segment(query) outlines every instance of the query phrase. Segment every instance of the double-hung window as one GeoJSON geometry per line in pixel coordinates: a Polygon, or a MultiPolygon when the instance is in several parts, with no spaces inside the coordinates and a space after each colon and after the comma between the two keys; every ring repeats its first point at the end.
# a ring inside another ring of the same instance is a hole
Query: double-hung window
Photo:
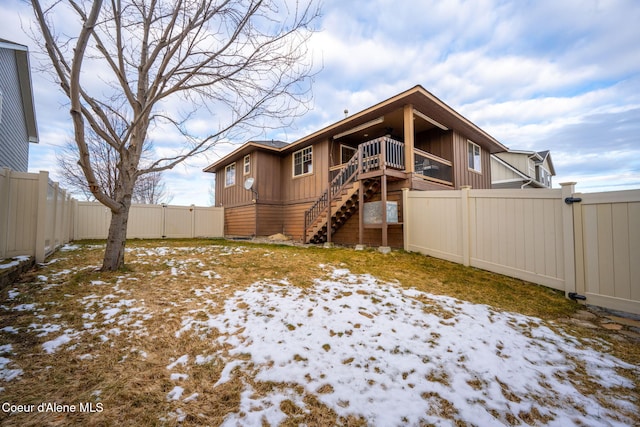
{"type": "Polygon", "coordinates": [[[481,151],[480,146],[468,140],[468,167],[469,169],[477,172],[481,172],[481,151]]]}
{"type": "Polygon", "coordinates": [[[298,151],[293,154],[293,175],[294,177],[312,173],[313,169],[312,162],[313,164],[313,153],[312,146],[310,146],[298,151]]]}
{"type": "Polygon", "coordinates": [[[235,163],[234,163],[225,167],[225,187],[227,187],[235,185],[236,174],[235,171],[235,163]]]}

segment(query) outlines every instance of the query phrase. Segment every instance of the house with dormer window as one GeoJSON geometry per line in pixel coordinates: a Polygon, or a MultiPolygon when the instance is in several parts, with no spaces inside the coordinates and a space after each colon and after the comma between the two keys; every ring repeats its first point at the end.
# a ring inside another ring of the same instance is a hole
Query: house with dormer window
{"type": "Polygon", "coordinates": [[[541,151],[509,150],[501,153],[495,153],[491,155],[492,188],[498,189],[515,188],[552,188],[552,177],[556,175],[554,166],[551,157],[550,151],[541,151]]]}

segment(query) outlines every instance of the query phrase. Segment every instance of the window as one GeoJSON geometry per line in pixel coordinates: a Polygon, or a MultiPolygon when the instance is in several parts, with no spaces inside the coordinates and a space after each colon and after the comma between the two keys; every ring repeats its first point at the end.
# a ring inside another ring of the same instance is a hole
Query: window
{"type": "Polygon", "coordinates": [[[481,151],[480,147],[476,144],[468,140],[468,168],[477,172],[481,172],[481,151]]]}
{"type": "Polygon", "coordinates": [[[528,167],[529,172],[528,176],[531,178],[537,177],[536,176],[536,171],[535,173],[536,167],[533,160],[529,158],[528,161],[529,169],[528,167]]]}
{"type": "Polygon", "coordinates": [[[225,187],[227,187],[235,185],[235,180],[236,176],[235,171],[235,163],[226,166],[225,171],[225,187]]]}
{"type": "Polygon", "coordinates": [[[310,146],[298,151],[293,154],[293,173],[294,177],[306,174],[312,173],[312,160],[313,156],[312,147],[310,146]]]}
{"type": "Polygon", "coordinates": [[[549,188],[551,188],[551,174],[545,169],[541,166],[539,166],[539,182],[540,182],[544,185],[549,188]]]}
{"type": "Polygon", "coordinates": [[[251,155],[246,155],[244,158],[244,167],[243,174],[246,175],[250,174],[251,169],[250,156],[251,155]]]}
{"type": "Polygon", "coordinates": [[[340,163],[343,164],[348,162],[353,156],[357,151],[357,149],[346,145],[341,145],[340,148],[340,163]]]}

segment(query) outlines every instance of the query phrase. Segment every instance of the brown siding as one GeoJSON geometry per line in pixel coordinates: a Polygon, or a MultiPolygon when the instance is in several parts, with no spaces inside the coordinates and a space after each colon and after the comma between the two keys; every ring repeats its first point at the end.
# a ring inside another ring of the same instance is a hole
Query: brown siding
{"type": "Polygon", "coordinates": [[[283,217],[283,210],[282,206],[278,204],[274,205],[266,204],[259,204],[256,206],[258,219],[257,224],[256,236],[267,236],[278,233],[282,233],[284,228],[283,217]]]}
{"type": "Polygon", "coordinates": [[[415,147],[419,149],[450,161],[453,159],[453,131],[445,131],[438,129],[433,129],[428,131],[417,134],[415,138],[415,147]]]}
{"type": "Polygon", "coordinates": [[[462,186],[469,185],[474,189],[491,189],[490,153],[481,147],[481,166],[482,172],[480,173],[468,169],[467,146],[468,139],[455,131],[453,134],[453,159],[454,187],[459,188],[462,186]]]}
{"type": "Polygon", "coordinates": [[[289,154],[282,159],[282,200],[285,202],[300,202],[313,201],[318,198],[328,185],[328,167],[329,155],[328,150],[329,144],[327,140],[313,145],[313,173],[306,175],[297,177],[293,177],[293,153],[289,154]]]}
{"type": "Polygon", "coordinates": [[[256,206],[253,204],[239,207],[225,208],[225,236],[242,236],[246,237],[255,236],[256,232],[256,206]]]}
{"type": "Polygon", "coordinates": [[[252,174],[255,178],[255,188],[258,194],[258,201],[265,203],[278,203],[282,201],[281,188],[281,158],[279,155],[267,152],[257,151],[252,154],[252,174]]]}
{"type": "MultiPolygon", "coordinates": [[[[251,191],[245,189],[243,185],[248,176],[243,175],[243,159],[241,159],[236,162],[236,175],[235,184],[225,188],[225,169],[228,165],[226,165],[216,172],[216,206],[233,207],[252,203],[253,195],[251,191]]],[[[252,160],[252,169],[254,166],[252,160]]]]}
{"type": "Polygon", "coordinates": [[[284,234],[291,236],[296,240],[303,240],[304,234],[304,219],[305,211],[310,208],[313,202],[307,202],[305,203],[297,203],[285,204],[282,209],[283,215],[283,224],[284,234]]]}

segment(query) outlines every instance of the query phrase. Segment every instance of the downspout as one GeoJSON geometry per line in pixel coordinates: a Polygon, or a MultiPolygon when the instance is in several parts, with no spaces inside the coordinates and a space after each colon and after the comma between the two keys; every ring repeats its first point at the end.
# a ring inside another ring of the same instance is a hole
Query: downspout
{"type": "Polygon", "coordinates": [[[533,179],[530,179],[529,181],[521,185],[521,189],[523,189],[527,186],[531,184],[533,181],[533,179]]]}

